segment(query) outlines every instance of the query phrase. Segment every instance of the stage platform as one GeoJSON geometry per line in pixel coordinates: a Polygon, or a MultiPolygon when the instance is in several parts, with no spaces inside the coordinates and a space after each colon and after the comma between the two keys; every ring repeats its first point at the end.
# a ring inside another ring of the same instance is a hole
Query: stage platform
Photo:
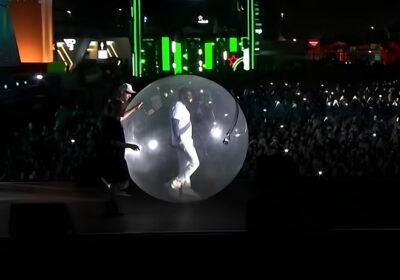
{"type": "Polygon", "coordinates": [[[72,256],[83,261],[89,258],[101,259],[108,254],[114,256],[122,252],[131,254],[143,261],[157,256],[175,262],[170,257],[172,250],[192,259],[211,252],[209,259],[217,262],[224,258],[236,260],[253,254],[254,250],[261,254],[274,256],[289,251],[303,252],[313,248],[320,253],[332,250],[341,251],[350,245],[362,249],[371,248],[371,242],[379,241],[380,246],[392,246],[400,237],[400,193],[397,181],[375,182],[369,186],[355,185],[353,181],[294,181],[275,184],[257,184],[253,181],[237,179],[223,191],[208,200],[187,204],[177,204],[161,201],[148,195],[137,187],[130,196],[118,196],[117,201],[124,215],[105,219],[103,213],[108,196],[106,189],[83,188],[69,182],[0,182],[0,249],[18,260],[22,255],[33,257],[40,251],[49,256],[56,254],[72,256]],[[27,225],[33,227],[41,227],[44,234],[25,239],[11,233],[23,232],[27,225]],[[51,234],[52,230],[63,233],[70,227],[74,230],[71,234],[51,234]]]}
{"type": "Polygon", "coordinates": [[[33,205],[45,207],[50,211],[57,205],[62,205],[66,207],[73,223],[76,235],[132,234],[187,233],[239,233],[246,230],[246,204],[251,196],[250,185],[248,181],[236,180],[231,185],[215,196],[205,201],[186,204],[178,204],[161,201],[148,195],[139,188],[134,189],[131,196],[117,196],[117,201],[123,215],[110,218],[104,218],[103,213],[108,196],[106,190],[80,187],[71,182],[0,182],[0,237],[9,237],[10,212],[12,205],[33,205]]]}

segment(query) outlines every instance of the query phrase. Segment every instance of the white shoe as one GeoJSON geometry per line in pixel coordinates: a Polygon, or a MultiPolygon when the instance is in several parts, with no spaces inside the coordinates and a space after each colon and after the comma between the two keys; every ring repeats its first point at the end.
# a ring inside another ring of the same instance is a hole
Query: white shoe
{"type": "Polygon", "coordinates": [[[179,179],[177,178],[173,180],[171,184],[171,188],[175,190],[179,190],[182,186],[183,182],[179,179]]]}

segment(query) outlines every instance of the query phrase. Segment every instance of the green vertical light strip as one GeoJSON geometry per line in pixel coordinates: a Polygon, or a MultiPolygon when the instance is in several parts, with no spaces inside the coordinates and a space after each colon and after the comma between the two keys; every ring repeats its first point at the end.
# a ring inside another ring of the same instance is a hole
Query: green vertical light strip
{"type": "Polygon", "coordinates": [[[130,12],[131,20],[132,22],[132,26],[130,28],[130,34],[129,39],[131,47],[131,51],[132,57],[131,61],[132,69],[132,76],[134,76],[134,20],[133,5],[133,1],[131,1],[130,12]]]}
{"type": "Polygon", "coordinates": [[[138,2],[138,24],[137,22],[138,30],[138,69],[139,77],[143,76],[142,75],[142,72],[143,66],[141,62],[142,60],[142,49],[141,24],[141,0],[137,0],[138,2]]]}
{"type": "Polygon", "coordinates": [[[247,10],[246,8],[247,16],[247,39],[249,42],[250,38],[250,0],[247,0],[247,10]]]}
{"type": "Polygon", "coordinates": [[[170,41],[169,37],[162,37],[162,70],[165,71],[170,71],[170,66],[171,68],[170,61],[170,41]]]}
{"type": "Polygon", "coordinates": [[[136,76],[135,67],[134,68],[135,62],[135,56],[133,52],[132,54],[132,76],[136,76]]]}
{"type": "Polygon", "coordinates": [[[175,68],[174,70],[175,74],[179,74],[182,73],[182,44],[180,43],[176,43],[176,49],[174,54],[174,58],[175,68]]]}
{"type": "Polygon", "coordinates": [[[210,70],[214,69],[213,68],[213,49],[214,43],[205,43],[205,61],[204,68],[210,70]]]}
{"type": "Polygon", "coordinates": [[[254,69],[254,31],[255,33],[254,26],[254,0],[247,0],[247,36],[249,45],[250,63],[250,69],[254,69]]]}
{"type": "Polygon", "coordinates": [[[229,38],[229,48],[230,52],[237,52],[238,48],[238,38],[236,37],[233,37],[229,38]]]}
{"type": "Polygon", "coordinates": [[[134,60],[132,61],[133,73],[134,76],[138,76],[138,69],[137,67],[138,63],[137,63],[139,60],[138,53],[137,48],[138,50],[138,40],[137,35],[138,37],[137,30],[137,0],[133,0],[133,54],[134,60]]]}
{"type": "Polygon", "coordinates": [[[251,17],[250,21],[251,25],[251,41],[250,58],[250,69],[255,69],[255,25],[254,6],[254,0],[250,0],[251,4],[250,3],[251,9],[251,17]]]}
{"type": "Polygon", "coordinates": [[[133,57],[132,64],[133,76],[141,77],[142,75],[142,69],[143,67],[141,62],[142,58],[141,48],[141,10],[141,0],[133,0],[132,3],[132,15],[133,21],[132,19],[133,29],[133,45],[132,49],[133,57]]]}

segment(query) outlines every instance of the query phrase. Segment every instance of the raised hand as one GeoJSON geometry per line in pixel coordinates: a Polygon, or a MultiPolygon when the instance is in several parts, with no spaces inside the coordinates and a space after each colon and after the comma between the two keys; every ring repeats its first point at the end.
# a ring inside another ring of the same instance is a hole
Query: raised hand
{"type": "Polygon", "coordinates": [[[140,149],[138,145],[134,144],[129,144],[129,148],[135,151],[140,151],[140,149]]]}

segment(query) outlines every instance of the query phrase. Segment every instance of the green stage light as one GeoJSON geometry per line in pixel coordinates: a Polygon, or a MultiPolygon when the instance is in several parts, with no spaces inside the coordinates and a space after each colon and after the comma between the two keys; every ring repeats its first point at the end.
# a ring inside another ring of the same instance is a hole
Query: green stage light
{"type": "Polygon", "coordinates": [[[170,39],[167,37],[162,37],[162,70],[165,71],[170,71],[171,67],[170,62],[170,39]]]}

